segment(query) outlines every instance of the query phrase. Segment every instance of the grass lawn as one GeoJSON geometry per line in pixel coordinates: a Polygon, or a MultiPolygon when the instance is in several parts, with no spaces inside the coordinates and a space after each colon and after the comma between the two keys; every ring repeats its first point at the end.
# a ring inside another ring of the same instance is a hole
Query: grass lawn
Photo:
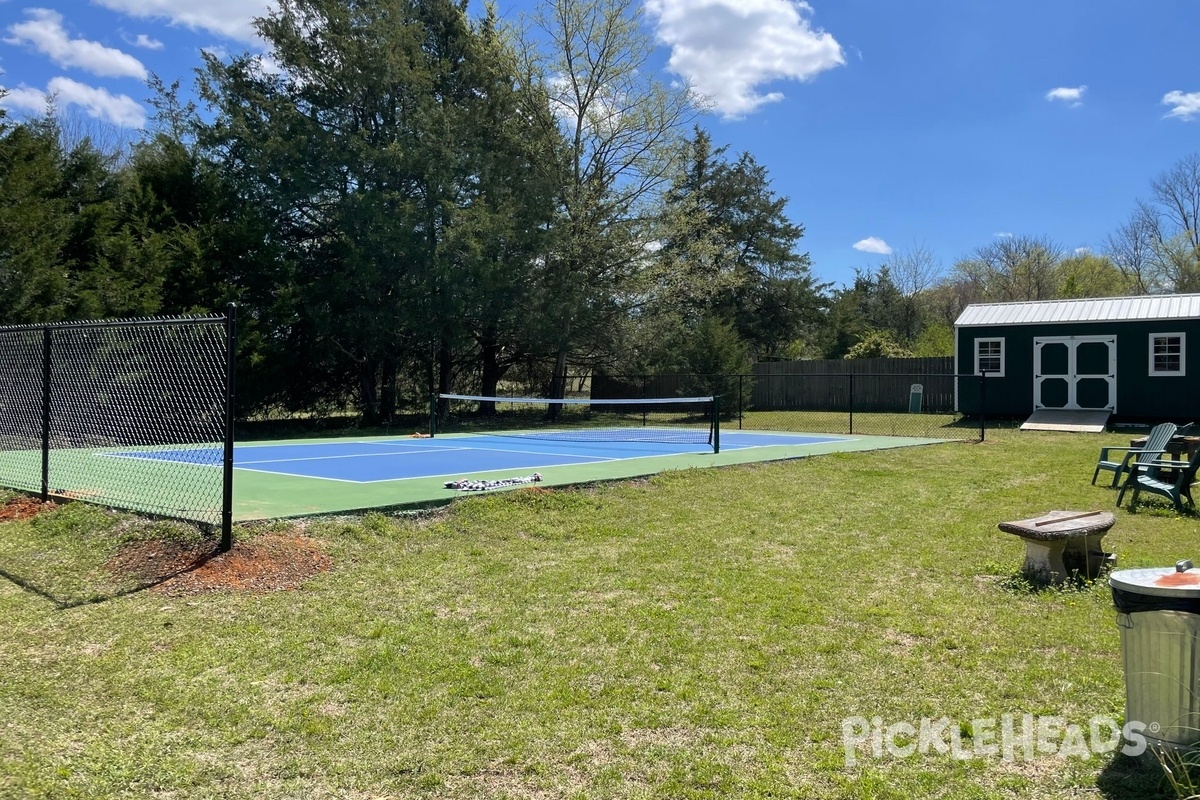
{"type": "MultiPolygon", "coordinates": [[[[1094,714],[1122,717],[1124,701],[1118,632],[1106,583],[1034,593],[1015,578],[1024,546],[995,523],[1053,509],[1109,509],[1116,494],[1088,484],[1100,445],[1129,437],[999,432],[982,444],[952,444],[661,475],[651,480],[548,492],[515,491],[465,499],[434,516],[313,520],[303,526],[331,555],[335,566],[296,590],[253,595],[224,592],[181,596],[141,590],[102,566],[124,541],[188,540],[188,530],[75,504],[0,527],[0,710],[0,797],[343,798],[420,797],[491,798],[906,798],[1163,797],[1159,771],[1123,757],[956,760],[943,753],[877,758],[861,749],[857,766],[846,767],[841,724],[848,716],[879,717],[886,724],[947,716],[955,727],[1006,714],[1056,715],[1084,727],[1094,714]]],[[[1123,567],[1168,565],[1200,554],[1200,517],[1178,515],[1151,501],[1135,515],[1122,509],[1105,543],[1123,567]]],[[[283,527],[239,528],[243,541],[283,527]]]]}

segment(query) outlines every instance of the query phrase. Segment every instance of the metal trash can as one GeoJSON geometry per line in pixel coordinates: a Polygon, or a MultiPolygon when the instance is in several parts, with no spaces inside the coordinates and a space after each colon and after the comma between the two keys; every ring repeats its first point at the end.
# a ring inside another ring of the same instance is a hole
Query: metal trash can
{"type": "Polygon", "coordinates": [[[1126,692],[1126,723],[1140,721],[1145,725],[1144,734],[1150,746],[1176,748],[1200,745],[1200,571],[1189,561],[1182,561],[1174,567],[1120,570],[1112,573],[1109,578],[1121,636],[1126,692]]]}

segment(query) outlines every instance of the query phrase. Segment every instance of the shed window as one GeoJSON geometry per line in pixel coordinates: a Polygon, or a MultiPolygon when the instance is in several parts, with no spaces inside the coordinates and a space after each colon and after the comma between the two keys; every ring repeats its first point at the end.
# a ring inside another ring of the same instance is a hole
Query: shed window
{"type": "Polygon", "coordinates": [[[1149,376],[1183,376],[1185,372],[1185,335],[1181,333],[1166,333],[1164,334],[1151,334],[1149,338],[1149,376]]]}
{"type": "Polygon", "coordinates": [[[1004,338],[999,338],[975,339],[975,373],[978,374],[986,371],[989,375],[1004,376],[1004,338]]]}

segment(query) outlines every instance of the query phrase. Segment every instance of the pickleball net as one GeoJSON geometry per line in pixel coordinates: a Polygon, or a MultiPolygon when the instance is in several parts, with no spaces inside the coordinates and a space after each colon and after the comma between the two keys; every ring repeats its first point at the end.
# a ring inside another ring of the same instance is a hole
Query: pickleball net
{"type": "Polygon", "coordinates": [[[571,442],[644,442],[707,445],[719,453],[719,405],[716,397],[688,397],[604,399],[512,397],[450,394],[438,394],[431,403],[430,434],[475,432],[531,439],[571,442]]]}

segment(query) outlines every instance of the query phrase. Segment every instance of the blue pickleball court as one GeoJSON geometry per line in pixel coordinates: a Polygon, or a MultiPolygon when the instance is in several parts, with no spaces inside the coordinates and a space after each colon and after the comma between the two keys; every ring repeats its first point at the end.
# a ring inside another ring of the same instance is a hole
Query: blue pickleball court
{"type": "MultiPolygon", "coordinates": [[[[246,444],[234,446],[234,463],[237,470],[356,483],[370,483],[423,478],[471,476],[516,469],[542,470],[623,460],[712,453],[708,445],[637,441],[609,442],[560,440],[483,434],[440,437],[432,439],[404,438],[269,444],[246,444]]],[[[733,451],[754,448],[821,444],[846,441],[852,437],[742,432],[729,432],[722,436],[721,451],[733,451]]],[[[220,464],[220,452],[215,447],[112,452],[107,456],[189,464],[220,464]]]]}
{"type": "MultiPolygon", "coordinates": [[[[445,486],[449,481],[530,478],[536,473],[544,486],[580,484],[650,475],[666,470],[708,467],[803,457],[818,454],[925,444],[941,440],[734,430],[721,432],[719,454],[701,439],[688,442],[606,441],[601,433],[591,441],[559,440],[541,430],[533,439],[514,434],[446,434],[435,438],[383,437],[239,443],[235,447],[234,509],[237,519],[267,519],[393,507],[410,507],[444,502],[460,494],[445,486]]],[[[155,470],[220,469],[221,451],[216,445],[95,451],[96,457],[127,459],[155,470]]]]}

